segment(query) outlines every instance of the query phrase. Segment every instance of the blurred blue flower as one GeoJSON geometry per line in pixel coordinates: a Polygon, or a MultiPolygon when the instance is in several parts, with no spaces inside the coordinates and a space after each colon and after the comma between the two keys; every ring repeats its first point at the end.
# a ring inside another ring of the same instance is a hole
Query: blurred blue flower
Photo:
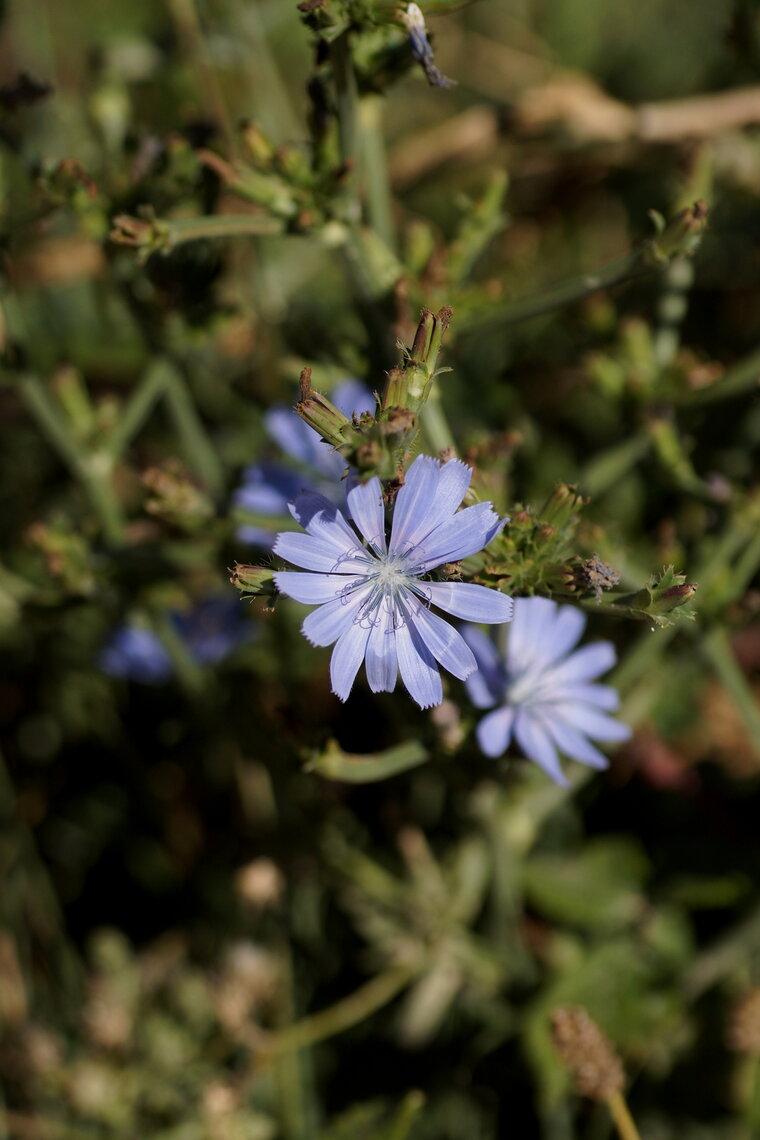
{"type": "MultiPolygon", "coordinates": [[[[345,459],[320,438],[317,432],[306,424],[291,407],[277,406],[266,413],[264,419],[266,431],[288,457],[300,465],[301,471],[295,471],[278,462],[264,462],[251,465],[244,472],[242,486],[235,492],[234,505],[259,515],[287,517],[289,510],[288,505],[301,490],[315,490],[342,507],[345,500],[345,485],[340,481],[346,465],[345,459]]],[[[356,380],[348,379],[339,383],[331,394],[332,402],[347,416],[375,411],[375,400],[365,385],[356,380]]],[[[265,528],[247,524],[237,528],[237,537],[245,542],[271,548],[276,534],[265,528]]]]}
{"type": "Polygon", "coordinates": [[[319,607],[305,618],[301,631],[313,645],[326,646],[336,642],[330,663],[333,692],[345,702],[363,660],[372,692],[393,691],[399,673],[412,698],[424,709],[442,702],[442,686],[438,663],[462,680],[478,667],[474,655],[455,628],[429,609],[431,605],[464,620],[501,623],[510,619],[513,602],[497,590],[469,583],[427,580],[423,577],[438,566],[464,558],[484,548],[504,525],[487,502],[458,511],[473,473],[465,463],[453,459],[444,464],[428,456],[419,456],[411,465],[395,500],[389,540],[387,534],[381,483],[376,477],[353,487],[347,494],[347,510],[357,529],[353,529],[340,510],[318,493],[306,492],[298,496],[290,510],[306,532],[279,533],[273,551],[307,572],[283,571],[274,575],[278,590],[297,601],[319,607]]]}
{"type": "MultiPolygon", "coordinates": [[[[211,598],[201,602],[188,611],[177,611],[170,614],[172,624],[195,661],[203,665],[215,665],[251,635],[251,626],[242,615],[238,599],[211,598]]],[[[100,669],[110,676],[132,680],[144,684],[160,684],[169,680],[174,670],[170,656],[159,636],[153,630],[138,626],[125,625],[115,630],[99,656],[100,669]]]]}
{"type": "Polygon", "coordinates": [[[476,659],[479,668],[466,679],[467,694],[478,709],[499,705],[478,724],[477,737],[481,750],[489,757],[500,757],[507,749],[513,734],[522,751],[559,784],[569,784],[560,765],[557,751],[594,768],[606,768],[608,760],[590,741],[623,742],[631,736],[630,728],[606,714],[619,708],[619,696],[613,687],[591,682],[616,663],[614,645],[603,640],[574,651],[586,625],[586,616],[574,606],[561,606],[545,598],[516,598],[513,622],[496,634],[502,643],[502,656],[491,638],[474,626],[466,626],[461,630],[476,659]]]}
{"type": "Polygon", "coordinates": [[[113,677],[129,679],[145,684],[160,684],[169,679],[173,671],[169,655],[158,635],[151,630],[135,626],[123,626],[114,631],[99,657],[99,666],[103,672],[113,677]]]}

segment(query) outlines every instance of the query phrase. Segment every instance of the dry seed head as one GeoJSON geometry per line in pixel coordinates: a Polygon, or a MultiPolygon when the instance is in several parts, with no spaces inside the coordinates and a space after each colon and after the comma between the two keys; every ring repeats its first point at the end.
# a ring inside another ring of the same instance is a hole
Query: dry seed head
{"type": "Polygon", "coordinates": [[[760,1056],[760,986],[746,993],[736,1004],[732,1012],[727,1032],[727,1039],[729,1046],[737,1052],[750,1056],[760,1056]]]}
{"type": "Polygon", "coordinates": [[[555,1010],[552,1019],[552,1036],[554,1046],[563,1064],[572,1075],[581,1094],[595,1100],[604,1101],[621,1092],[624,1086],[624,1074],[622,1065],[610,1042],[598,1026],[581,1007],[563,1007],[555,1010]]]}

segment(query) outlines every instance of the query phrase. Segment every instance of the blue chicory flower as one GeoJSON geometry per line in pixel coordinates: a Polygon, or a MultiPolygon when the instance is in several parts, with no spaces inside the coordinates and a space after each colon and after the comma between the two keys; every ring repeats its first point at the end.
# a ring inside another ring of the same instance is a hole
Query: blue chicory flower
{"type": "Polygon", "coordinates": [[[307,533],[287,532],[278,535],[273,552],[306,571],[282,571],[274,575],[278,590],[297,601],[319,607],[305,618],[301,631],[313,645],[326,646],[336,642],[330,663],[333,692],[345,702],[363,660],[372,692],[393,691],[399,671],[404,684],[421,709],[442,703],[442,684],[437,662],[462,680],[477,668],[476,659],[457,630],[430,609],[430,605],[468,621],[503,623],[511,618],[512,600],[493,589],[469,583],[429,580],[426,576],[438,566],[465,558],[486,546],[504,525],[488,502],[457,510],[471,482],[471,468],[454,458],[443,464],[429,456],[419,456],[412,464],[396,497],[388,539],[381,483],[376,477],[349,490],[346,505],[356,531],[333,504],[319,494],[304,492],[292,503],[291,512],[307,533]]]}
{"type": "MultiPolygon", "coordinates": [[[[175,611],[169,617],[194,660],[203,665],[215,665],[231,652],[235,647],[250,636],[251,625],[242,617],[237,599],[210,598],[203,601],[187,611],[175,611]]],[[[141,626],[125,625],[114,631],[99,657],[100,668],[108,675],[147,684],[160,684],[169,680],[174,670],[170,655],[158,635],[152,630],[141,626]]]]}
{"type": "Polygon", "coordinates": [[[613,687],[592,682],[616,662],[615,647],[608,641],[599,641],[574,651],[586,625],[586,616],[574,606],[559,606],[546,598],[516,598],[512,625],[496,634],[502,640],[501,655],[492,639],[477,627],[465,626],[461,633],[477,659],[478,669],[465,680],[468,693],[476,708],[499,705],[479,722],[476,735],[483,754],[495,758],[505,753],[513,735],[525,755],[539,765],[551,778],[565,787],[568,783],[558,759],[558,750],[581,763],[596,768],[606,768],[608,760],[590,741],[623,742],[631,736],[630,728],[606,714],[619,708],[619,696],[613,687]]]}
{"type": "MultiPolygon", "coordinates": [[[[338,505],[343,505],[346,490],[341,478],[346,465],[345,459],[322,440],[317,432],[303,421],[291,407],[278,406],[269,410],[264,418],[267,433],[288,457],[301,466],[299,473],[277,462],[264,462],[251,465],[245,470],[242,485],[235,494],[234,505],[259,515],[276,517],[288,514],[289,504],[302,489],[319,491],[338,505]]],[[[375,400],[366,386],[356,380],[348,379],[339,383],[331,394],[332,402],[347,416],[375,411],[375,400]]],[[[262,527],[246,524],[237,529],[237,537],[242,541],[271,548],[276,534],[262,527]]]]}

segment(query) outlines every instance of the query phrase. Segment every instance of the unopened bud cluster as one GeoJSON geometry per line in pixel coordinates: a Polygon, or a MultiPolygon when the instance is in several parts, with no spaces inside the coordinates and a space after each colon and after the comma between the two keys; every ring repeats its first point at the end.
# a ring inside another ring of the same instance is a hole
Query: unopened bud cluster
{"type": "Polygon", "coordinates": [[[451,320],[452,310],[445,307],[435,314],[427,310],[423,311],[410,349],[404,350],[401,364],[390,371],[380,404],[374,416],[367,413],[349,420],[328,398],[311,388],[311,371],[304,368],[300,380],[300,397],[296,410],[303,420],[320,435],[323,440],[342,454],[348,463],[357,470],[362,478],[377,477],[391,481],[403,467],[418,429],[418,414],[429,395],[444,334],[451,320]]]}

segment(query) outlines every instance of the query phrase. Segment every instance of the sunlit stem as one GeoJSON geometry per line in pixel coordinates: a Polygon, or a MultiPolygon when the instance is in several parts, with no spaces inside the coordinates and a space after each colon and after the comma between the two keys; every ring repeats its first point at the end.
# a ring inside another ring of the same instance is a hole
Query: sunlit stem
{"type": "Polygon", "coordinates": [[[395,251],[396,242],[391,193],[382,124],[383,100],[378,96],[368,96],[361,101],[359,115],[362,162],[369,223],[390,249],[395,251]]]}
{"type": "Polygon", "coordinates": [[[455,441],[442,406],[439,387],[435,379],[430,388],[427,400],[420,413],[420,422],[423,433],[430,450],[434,453],[443,451],[455,447],[455,441]]]}
{"type": "Polygon", "coordinates": [[[642,1140],[622,1094],[618,1092],[613,1094],[607,1098],[607,1103],[617,1130],[621,1140],[642,1140]]]}

